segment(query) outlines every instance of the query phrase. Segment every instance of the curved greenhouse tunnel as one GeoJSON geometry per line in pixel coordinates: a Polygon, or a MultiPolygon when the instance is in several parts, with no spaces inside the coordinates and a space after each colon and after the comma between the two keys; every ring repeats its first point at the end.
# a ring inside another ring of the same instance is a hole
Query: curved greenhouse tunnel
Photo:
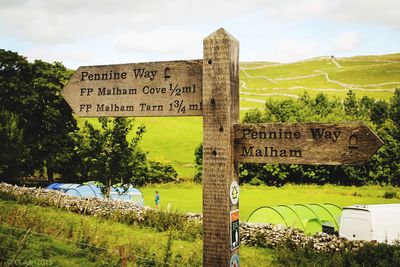
{"type": "Polygon", "coordinates": [[[247,222],[254,223],[262,223],[281,224],[288,227],[297,228],[303,231],[307,234],[312,234],[322,231],[322,226],[326,225],[334,228],[335,231],[339,231],[339,223],[338,221],[342,211],[340,207],[330,203],[324,203],[322,204],[298,204],[290,205],[264,206],[260,207],[253,211],[247,220],[247,222]]]}

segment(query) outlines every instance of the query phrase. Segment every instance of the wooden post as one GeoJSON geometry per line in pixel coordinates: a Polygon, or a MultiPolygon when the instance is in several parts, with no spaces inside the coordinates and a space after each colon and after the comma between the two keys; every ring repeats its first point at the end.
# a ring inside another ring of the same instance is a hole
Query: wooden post
{"type": "Polygon", "coordinates": [[[121,266],[123,267],[127,267],[127,261],[126,250],[126,246],[124,245],[120,245],[119,248],[119,253],[121,260],[121,266]]]}
{"type": "Polygon", "coordinates": [[[222,28],[204,39],[203,66],[203,171],[203,226],[204,230],[203,251],[203,266],[229,266],[232,255],[238,252],[238,248],[231,252],[230,237],[230,211],[238,209],[238,203],[235,205],[231,204],[229,195],[231,182],[238,181],[238,173],[234,161],[234,133],[233,124],[239,122],[239,42],[222,28]]]}
{"type": "Polygon", "coordinates": [[[89,198],[87,199],[83,213],[83,214],[87,215],[87,211],[89,204],[89,203],[91,199],[91,197],[87,197],[89,198]]]}
{"type": "Polygon", "coordinates": [[[59,196],[57,204],[57,208],[60,208],[61,204],[61,199],[63,195],[63,193],[59,192],[59,196]]]}

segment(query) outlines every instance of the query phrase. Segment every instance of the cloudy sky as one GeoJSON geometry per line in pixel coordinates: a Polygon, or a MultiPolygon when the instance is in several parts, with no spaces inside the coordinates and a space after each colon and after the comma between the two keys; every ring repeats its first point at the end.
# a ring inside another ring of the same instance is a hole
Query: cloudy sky
{"type": "Polygon", "coordinates": [[[30,60],[41,59],[48,61],[60,61],[70,68],[74,69],[81,65],[88,65],[186,59],[197,59],[202,57],[202,40],[217,29],[223,27],[240,41],[240,61],[267,61],[292,62],[313,57],[330,55],[343,56],[396,53],[400,53],[400,0],[223,0],[140,0],[0,0],[0,48],[15,51],[25,56],[30,60]]]}

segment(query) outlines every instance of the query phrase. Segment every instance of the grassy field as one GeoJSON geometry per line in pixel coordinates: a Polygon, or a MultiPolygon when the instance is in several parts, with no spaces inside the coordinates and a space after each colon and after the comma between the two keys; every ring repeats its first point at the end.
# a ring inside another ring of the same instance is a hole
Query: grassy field
{"type": "MultiPolygon", "coordinates": [[[[285,64],[266,62],[253,62],[241,63],[240,78],[240,100],[241,116],[250,108],[263,108],[268,99],[295,99],[307,91],[312,98],[317,94],[322,92],[331,97],[345,98],[349,89],[353,90],[359,98],[366,96],[388,101],[393,94],[395,88],[400,86],[400,54],[379,56],[367,56],[348,58],[342,58],[322,57],[293,63],[285,64]]],[[[149,158],[172,164],[176,169],[180,177],[185,180],[191,180],[194,174],[194,150],[202,140],[202,117],[171,117],[167,118],[136,118],[136,124],[142,124],[148,127],[140,147],[149,152],[149,158]]]]}
{"type": "MultiPolygon", "coordinates": [[[[171,163],[177,171],[181,179],[189,180],[195,175],[194,154],[195,149],[202,141],[202,117],[149,117],[147,118],[135,118],[133,122],[135,126],[144,125],[146,126],[146,131],[140,144],[141,149],[147,152],[150,159],[165,163],[171,163]]],[[[100,125],[97,119],[90,118],[90,119],[79,119],[81,125],[84,120],[86,120],[100,128],[100,125]]],[[[127,138],[132,138],[135,131],[131,131],[131,136],[127,138]]]]}
{"type": "MultiPolygon", "coordinates": [[[[151,228],[135,226],[129,226],[108,220],[65,212],[52,208],[46,208],[30,205],[21,205],[11,201],[0,200],[0,258],[9,265],[20,247],[22,252],[17,258],[17,263],[25,263],[29,266],[121,266],[119,260],[119,246],[125,246],[127,255],[134,259],[136,266],[163,266],[166,261],[173,266],[201,266],[202,258],[202,240],[198,238],[191,241],[187,241],[176,238],[172,232],[159,232],[151,228]],[[31,229],[24,246],[19,243],[27,229],[31,229]]],[[[259,266],[259,262],[264,266],[274,266],[272,250],[266,249],[241,246],[241,261],[244,266],[259,266]]]]}
{"type": "Polygon", "coordinates": [[[241,93],[254,92],[263,96],[266,101],[268,94],[278,93],[281,98],[295,98],[306,90],[314,97],[318,92],[323,92],[329,95],[344,98],[348,90],[351,89],[355,91],[357,95],[361,96],[365,95],[379,99],[388,100],[395,87],[400,85],[399,73],[400,73],[400,54],[392,54],[394,55],[357,57],[351,58],[341,58],[323,57],[287,64],[272,64],[250,63],[242,64],[241,73],[241,93]]]}
{"type": "MultiPolygon", "coordinates": [[[[392,187],[369,186],[359,187],[350,187],[327,185],[322,186],[310,185],[286,185],[280,188],[274,187],[245,185],[241,187],[240,198],[240,219],[245,222],[250,214],[256,209],[262,206],[267,206],[316,203],[331,203],[341,207],[356,204],[371,204],[400,203],[400,188],[392,187]],[[386,199],[384,196],[386,192],[393,192],[397,193],[397,198],[386,199]]],[[[155,190],[158,190],[161,196],[161,207],[165,209],[169,206],[172,209],[182,212],[191,212],[202,213],[202,188],[200,184],[186,183],[182,184],[169,184],[149,185],[140,189],[144,195],[145,201],[145,205],[154,206],[154,198],[155,190]]]]}
{"type": "MultiPolygon", "coordinates": [[[[202,239],[198,237],[189,240],[185,239],[179,230],[171,230],[164,232],[157,231],[153,228],[128,225],[118,223],[110,219],[105,219],[66,212],[50,207],[41,207],[28,204],[22,205],[12,201],[0,200],[0,266],[11,266],[121,266],[121,261],[119,248],[124,246],[129,266],[202,266],[202,239]]],[[[252,247],[241,245],[240,250],[240,259],[242,266],[333,266],[331,257],[338,257],[342,254],[323,254],[307,250],[290,250],[286,247],[271,249],[252,247]]],[[[278,197],[272,193],[271,198],[282,198],[281,194],[296,195],[304,199],[308,199],[307,195],[315,193],[338,196],[351,194],[353,188],[325,187],[318,189],[311,186],[307,187],[292,186],[285,188],[278,197]]],[[[348,198],[368,200],[381,195],[384,190],[391,190],[395,188],[362,187],[357,189],[348,198]],[[364,194],[371,197],[364,197],[359,194],[364,194]]],[[[383,261],[389,256],[387,247],[382,249],[380,254],[371,255],[371,250],[367,250],[364,254],[352,255],[360,260],[363,255],[383,261]]],[[[340,266],[350,266],[344,257],[340,266]]],[[[376,266],[398,266],[394,265],[376,264],[376,266]]],[[[253,192],[255,188],[243,188],[253,192]]],[[[364,263],[356,266],[370,266],[364,263]]]]}
{"type": "Polygon", "coordinates": [[[202,141],[202,117],[172,117],[160,118],[156,118],[136,118],[135,120],[138,125],[142,124],[146,126],[147,131],[144,135],[141,147],[144,151],[149,151],[149,155],[152,159],[166,163],[171,163],[178,172],[181,177],[194,177],[194,153],[195,147],[199,145],[202,141]]]}

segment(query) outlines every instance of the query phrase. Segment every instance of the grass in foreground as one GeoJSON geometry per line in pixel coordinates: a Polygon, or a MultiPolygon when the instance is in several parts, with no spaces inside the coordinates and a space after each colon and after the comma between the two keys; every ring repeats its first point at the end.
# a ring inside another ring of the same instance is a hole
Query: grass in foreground
{"type": "MultiPolygon", "coordinates": [[[[153,228],[123,225],[110,220],[64,212],[53,208],[46,208],[30,205],[21,205],[11,201],[0,200],[0,255],[3,262],[10,263],[16,258],[15,264],[33,266],[40,264],[50,266],[121,266],[118,248],[122,245],[126,248],[128,260],[135,266],[164,266],[168,264],[174,266],[201,266],[202,254],[202,238],[196,238],[189,241],[181,239],[185,235],[175,230],[163,232],[157,231],[153,228]],[[21,242],[28,229],[30,229],[25,242],[21,242]]],[[[330,254],[316,252],[310,243],[303,248],[294,247],[289,243],[285,246],[273,249],[259,248],[241,246],[240,253],[242,266],[399,266],[400,260],[400,246],[388,246],[384,244],[367,246],[356,253],[330,254]]],[[[372,187],[366,188],[362,192],[373,195],[382,193],[378,188],[372,187]]],[[[326,189],[326,194],[331,194],[329,185],[326,189]]],[[[349,191],[338,189],[346,195],[349,191]]],[[[309,186],[308,190],[314,190],[309,186]]]]}
{"type": "MultiPolygon", "coordinates": [[[[164,266],[164,262],[176,266],[202,266],[202,240],[198,238],[191,241],[186,241],[179,238],[182,234],[178,234],[173,231],[159,232],[151,228],[125,225],[108,220],[65,212],[52,208],[46,208],[30,205],[21,205],[11,201],[0,200],[0,236],[7,237],[0,240],[0,246],[8,248],[15,246],[21,236],[25,233],[27,229],[32,229],[22,253],[17,259],[25,259],[29,263],[45,260],[54,264],[48,266],[120,266],[118,248],[123,244],[126,248],[127,252],[135,262],[135,266],[164,266]],[[11,236],[18,236],[12,240],[11,236]]],[[[271,250],[241,246],[241,261],[244,266],[273,266],[271,250]]],[[[5,249],[5,261],[10,262],[15,255],[15,251],[11,249],[5,249]]]]}
{"type": "Polygon", "coordinates": [[[0,251],[1,257],[0,262],[5,263],[5,266],[13,265],[20,266],[95,266],[110,266],[117,265],[119,258],[112,255],[106,250],[99,248],[89,246],[84,243],[76,243],[32,232],[28,232],[25,240],[24,237],[27,232],[25,229],[16,228],[4,225],[0,225],[0,251]]]}

